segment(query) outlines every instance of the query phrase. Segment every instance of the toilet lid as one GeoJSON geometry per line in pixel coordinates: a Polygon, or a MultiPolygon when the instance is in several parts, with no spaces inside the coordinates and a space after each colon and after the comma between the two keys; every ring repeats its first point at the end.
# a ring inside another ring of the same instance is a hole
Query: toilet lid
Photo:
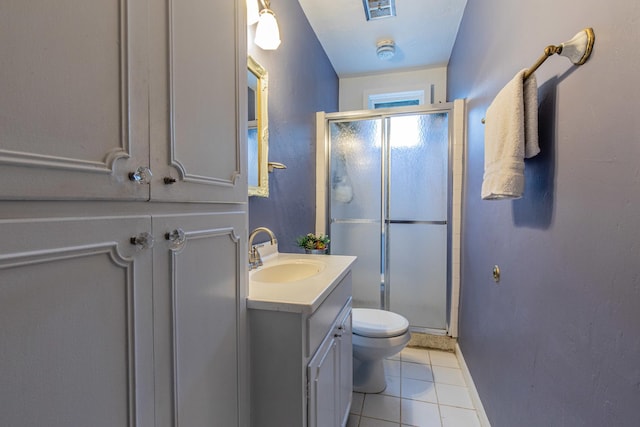
{"type": "Polygon", "coordinates": [[[382,310],[372,309],[354,308],[352,311],[352,329],[354,334],[366,337],[380,338],[389,337],[393,337],[401,335],[405,333],[409,327],[409,323],[407,319],[400,315],[392,312],[382,310]]]}

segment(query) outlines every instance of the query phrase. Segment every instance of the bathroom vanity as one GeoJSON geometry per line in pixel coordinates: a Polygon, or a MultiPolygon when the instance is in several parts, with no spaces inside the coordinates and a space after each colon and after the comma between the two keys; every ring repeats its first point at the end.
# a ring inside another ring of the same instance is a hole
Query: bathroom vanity
{"type": "Polygon", "coordinates": [[[250,288],[247,303],[249,315],[251,366],[251,426],[259,427],[299,426],[303,427],[344,426],[347,420],[352,396],[351,277],[350,268],[357,257],[328,255],[278,254],[250,273],[250,288]]]}

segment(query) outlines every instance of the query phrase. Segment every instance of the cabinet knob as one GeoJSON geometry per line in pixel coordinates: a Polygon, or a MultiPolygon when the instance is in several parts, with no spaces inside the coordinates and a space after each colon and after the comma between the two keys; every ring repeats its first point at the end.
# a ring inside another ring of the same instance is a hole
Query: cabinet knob
{"type": "Polygon", "coordinates": [[[174,250],[178,250],[182,248],[186,241],[186,234],[182,229],[178,228],[174,230],[165,234],[165,238],[170,242],[169,245],[170,249],[174,250]]]}
{"type": "Polygon", "coordinates": [[[129,173],[129,179],[134,182],[138,184],[148,184],[151,182],[152,174],[151,170],[147,167],[140,166],[142,167],[137,168],[135,172],[129,173]]]}
{"type": "Polygon", "coordinates": [[[153,247],[154,243],[154,239],[151,234],[147,232],[143,232],[137,236],[131,237],[130,242],[135,245],[138,250],[149,249],[153,247]]]}

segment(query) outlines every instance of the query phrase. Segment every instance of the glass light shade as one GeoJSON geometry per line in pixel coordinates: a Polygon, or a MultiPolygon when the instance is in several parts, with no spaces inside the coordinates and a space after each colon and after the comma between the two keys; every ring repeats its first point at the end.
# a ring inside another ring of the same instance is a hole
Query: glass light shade
{"type": "Polygon", "coordinates": [[[259,10],[257,0],[246,0],[247,12],[247,25],[252,25],[259,21],[259,10]]]}
{"type": "Polygon", "coordinates": [[[256,30],[255,39],[255,43],[264,50],[273,50],[277,49],[281,42],[280,38],[278,25],[274,13],[269,9],[264,9],[260,12],[260,16],[256,30]]]}

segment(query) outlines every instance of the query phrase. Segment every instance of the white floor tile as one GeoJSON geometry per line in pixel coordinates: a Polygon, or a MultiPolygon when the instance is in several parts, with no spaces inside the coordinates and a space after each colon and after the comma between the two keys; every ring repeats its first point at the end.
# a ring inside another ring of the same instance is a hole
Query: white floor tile
{"type": "Polygon", "coordinates": [[[423,364],[429,364],[430,362],[429,355],[429,351],[425,349],[411,348],[404,348],[400,354],[402,362],[407,362],[423,364]]]}
{"type": "Polygon", "coordinates": [[[425,381],[433,381],[433,375],[431,369],[429,365],[418,364],[414,363],[402,362],[401,365],[401,372],[403,378],[408,378],[420,380],[425,381]]]}
{"type": "Polygon", "coordinates": [[[461,386],[466,386],[462,373],[461,369],[452,368],[437,366],[432,366],[434,382],[438,383],[454,385],[461,386]]]}
{"type": "Polygon", "coordinates": [[[360,416],[354,414],[350,414],[347,422],[346,427],[359,427],[360,421],[360,416]]]}
{"type": "Polygon", "coordinates": [[[360,423],[359,427],[399,427],[400,425],[399,423],[395,423],[387,421],[376,419],[364,417],[362,417],[360,421],[360,423]]]}
{"type": "Polygon", "coordinates": [[[423,402],[405,399],[402,399],[402,409],[401,422],[408,425],[420,427],[441,427],[441,422],[438,405],[430,403],[423,402]]]}
{"type": "Polygon", "coordinates": [[[453,353],[433,350],[429,350],[429,354],[432,366],[439,366],[455,368],[459,368],[459,364],[456,355],[453,353]]]}
{"type": "Polygon", "coordinates": [[[398,376],[386,376],[386,389],[379,394],[391,396],[401,397],[401,378],[398,376]]]}
{"type": "Polygon", "coordinates": [[[472,401],[467,387],[463,387],[452,385],[437,383],[435,386],[437,394],[438,403],[442,405],[446,405],[470,409],[474,409],[472,401]]]}
{"type": "Polygon", "coordinates": [[[402,398],[416,400],[433,403],[438,403],[435,386],[433,382],[417,380],[408,378],[402,378],[401,396],[402,398]]]}
{"type": "Polygon", "coordinates": [[[353,392],[352,395],[352,402],[351,406],[350,413],[360,415],[362,412],[362,410],[364,399],[365,394],[361,393],[353,392]]]}
{"type": "Polygon", "coordinates": [[[481,427],[480,423],[455,354],[443,351],[412,348],[405,348],[402,352],[384,360],[387,387],[383,392],[376,394],[353,393],[351,412],[346,427],[481,427]]]}
{"type": "Polygon", "coordinates": [[[442,427],[480,427],[481,425],[475,410],[473,410],[458,408],[441,405],[440,410],[442,421],[442,427]]]}
{"type": "Polygon", "coordinates": [[[368,417],[399,423],[400,421],[400,398],[375,394],[366,394],[362,414],[363,417],[368,417]]]}
{"type": "Polygon", "coordinates": [[[400,376],[400,370],[401,362],[398,360],[391,360],[385,359],[383,361],[385,373],[385,376],[400,376]]]}

